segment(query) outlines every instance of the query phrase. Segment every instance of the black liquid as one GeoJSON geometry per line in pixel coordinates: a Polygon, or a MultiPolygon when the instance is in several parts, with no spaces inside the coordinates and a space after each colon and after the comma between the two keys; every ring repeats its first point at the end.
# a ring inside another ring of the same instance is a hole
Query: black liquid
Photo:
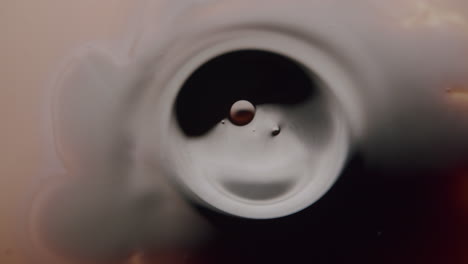
{"type": "Polygon", "coordinates": [[[294,105],[303,103],[313,94],[317,86],[316,81],[300,64],[286,57],[270,52],[255,50],[244,50],[224,54],[209,61],[196,70],[183,85],[176,99],[175,110],[179,126],[186,136],[201,136],[205,134],[223,119],[229,116],[229,110],[236,101],[247,100],[255,105],[268,104],[294,105]]]}

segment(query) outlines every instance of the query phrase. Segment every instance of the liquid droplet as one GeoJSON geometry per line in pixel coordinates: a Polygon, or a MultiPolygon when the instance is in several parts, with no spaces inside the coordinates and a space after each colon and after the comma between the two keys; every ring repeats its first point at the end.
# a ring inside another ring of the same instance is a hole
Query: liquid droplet
{"type": "Polygon", "coordinates": [[[281,130],[279,126],[278,126],[274,128],[273,127],[272,133],[271,131],[272,136],[276,136],[280,134],[281,130]]]}
{"type": "Polygon", "coordinates": [[[241,100],[236,102],[231,106],[229,118],[232,123],[239,126],[243,126],[248,124],[254,119],[255,113],[255,106],[251,103],[245,100],[241,100]]]}
{"type": "Polygon", "coordinates": [[[225,120],[222,120],[221,123],[222,124],[224,125],[225,124],[225,120]]]}

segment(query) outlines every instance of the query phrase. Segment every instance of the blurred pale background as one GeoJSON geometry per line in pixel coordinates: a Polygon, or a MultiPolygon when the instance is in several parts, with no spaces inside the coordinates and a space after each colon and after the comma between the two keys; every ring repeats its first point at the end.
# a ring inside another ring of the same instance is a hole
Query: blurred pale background
{"type": "Polygon", "coordinates": [[[63,58],[78,46],[87,42],[111,37],[122,29],[132,11],[133,0],[115,0],[107,1],[85,0],[43,0],[39,1],[19,0],[0,0],[0,113],[1,117],[0,142],[0,217],[0,262],[5,264],[28,263],[21,254],[18,244],[17,225],[19,221],[21,204],[27,199],[29,184],[40,168],[42,160],[41,147],[41,115],[44,92],[52,76],[63,58]]]}

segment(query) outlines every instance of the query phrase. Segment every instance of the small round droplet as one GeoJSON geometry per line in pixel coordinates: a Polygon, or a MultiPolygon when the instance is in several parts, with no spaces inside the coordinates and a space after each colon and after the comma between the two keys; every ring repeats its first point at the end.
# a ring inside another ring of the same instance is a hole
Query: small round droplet
{"type": "Polygon", "coordinates": [[[274,128],[273,129],[271,133],[272,136],[276,136],[280,134],[281,130],[279,126],[278,126],[274,128]]]}
{"type": "Polygon", "coordinates": [[[236,102],[231,106],[229,118],[232,123],[239,126],[243,126],[248,124],[254,119],[255,113],[255,106],[251,103],[245,100],[241,100],[236,102]]]}
{"type": "Polygon", "coordinates": [[[221,124],[225,125],[223,124],[225,124],[225,120],[223,119],[221,122],[221,124]]]}

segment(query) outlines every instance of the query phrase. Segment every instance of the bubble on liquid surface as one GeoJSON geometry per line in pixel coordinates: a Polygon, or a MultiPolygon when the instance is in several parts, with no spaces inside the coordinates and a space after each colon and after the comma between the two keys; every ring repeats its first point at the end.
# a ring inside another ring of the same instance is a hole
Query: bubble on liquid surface
{"type": "Polygon", "coordinates": [[[230,121],[234,124],[239,126],[243,126],[249,124],[254,118],[255,114],[255,110],[256,110],[254,105],[248,101],[244,100],[242,100],[235,102],[231,107],[229,117],[230,121]]]}
{"type": "Polygon", "coordinates": [[[275,127],[274,127],[271,133],[272,136],[276,136],[280,134],[281,130],[282,129],[278,126],[277,126],[275,127]]]}

